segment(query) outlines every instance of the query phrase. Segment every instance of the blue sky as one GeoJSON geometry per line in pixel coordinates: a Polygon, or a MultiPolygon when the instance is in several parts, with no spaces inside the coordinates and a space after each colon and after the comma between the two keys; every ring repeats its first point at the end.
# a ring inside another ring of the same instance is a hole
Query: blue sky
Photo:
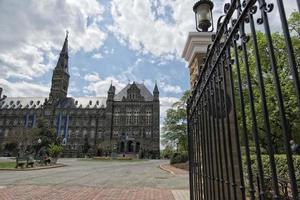
{"type": "MultiPolygon", "coordinates": [[[[191,7],[197,1],[191,0],[67,0],[0,0],[0,87],[4,87],[4,93],[8,96],[49,96],[52,71],[56,64],[65,36],[65,31],[69,30],[69,70],[71,75],[69,90],[69,96],[105,96],[111,81],[116,86],[118,91],[128,83],[133,81],[142,82],[152,91],[156,80],[160,89],[161,101],[161,118],[164,118],[166,109],[170,107],[189,87],[189,77],[187,65],[181,57],[182,52],[188,32],[194,31],[194,15],[191,7]]],[[[222,12],[222,8],[226,0],[215,0],[214,16],[215,21],[222,12]]],[[[286,5],[288,13],[296,7],[296,0],[287,0],[292,3],[286,5]]],[[[278,13],[273,12],[271,18],[271,25],[277,26],[278,13]]]]}

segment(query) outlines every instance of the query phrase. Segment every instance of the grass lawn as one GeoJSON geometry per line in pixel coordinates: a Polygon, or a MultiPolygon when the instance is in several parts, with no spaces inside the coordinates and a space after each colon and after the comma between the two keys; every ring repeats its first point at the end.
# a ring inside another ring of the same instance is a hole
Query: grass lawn
{"type": "Polygon", "coordinates": [[[0,169],[14,169],[16,165],[16,163],[14,162],[0,162],[0,169]]]}

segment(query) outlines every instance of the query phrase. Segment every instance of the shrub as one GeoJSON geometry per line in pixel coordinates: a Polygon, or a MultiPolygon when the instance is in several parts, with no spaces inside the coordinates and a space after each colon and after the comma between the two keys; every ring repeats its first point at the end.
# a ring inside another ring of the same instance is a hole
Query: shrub
{"type": "Polygon", "coordinates": [[[48,148],[49,155],[54,158],[57,158],[63,151],[63,147],[59,145],[51,144],[50,144],[48,148]]]}
{"type": "Polygon", "coordinates": [[[177,152],[173,154],[170,161],[170,164],[183,163],[188,161],[188,153],[186,152],[177,152]]]}
{"type": "MultiPolygon", "coordinates": [[[[289,183],[289,177],[287,161],[286,156],[285,154],[276,154],[275,157],[276,167],[278,179],[281,182],[285,183],[289,183]]],[[[270,164],[269,157],[268,155],[261,155],[264,173],[265,181],[265,186],[270,187],[269,189],[271,192],[272,181],[271,177],[272,177],[270,164]]],[[[296,174],[296,179],[299,186],[300,184],[300,156],[298,155],[294,155],[293,158],[294,163],[294,167],[296,174]]],[[[254,178],[255,178],[258,173],[256,156],[255,155],[251,155],[251,161],[252,171],[254,178]]],[[[243,169],[246,180],[248,178],[246,157],[244,155],[243,158],[243,169]]],[[[249,182],[247,180],[246,182],[246,187],[248,187],[247,183],[249,182]]]]}

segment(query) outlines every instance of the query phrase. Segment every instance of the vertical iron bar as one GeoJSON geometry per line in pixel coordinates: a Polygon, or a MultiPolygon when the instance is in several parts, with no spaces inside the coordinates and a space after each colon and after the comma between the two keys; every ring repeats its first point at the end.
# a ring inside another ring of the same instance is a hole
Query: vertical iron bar
{"type": "Polygon", "coordinates": [[[254,98],[253,94],[251,77],[249,67],[248,55],[247,51],[246,42],[246,37],[244,29],[244,24],[243,22],[240,26],[241,36],[241,43],[243,55],[244,65],[246,72],[246,76],[248,88],[248,92],[249,98],[250,108],[252,131],[253,136],[255,145],[256,152],[257,165],[259,177],[260,178],[261,190],[260,195],[262,200],[266,199],[265,198],[265,192],[264,175],[263,166],[261,157],[261,153],[259,141],[258,130],[254,102],[254,98]]]}
{"type": "Polygon", "coordinates": [[[246,154],[247,170],[249,182],[249,187],[250,187],[249,191],[250,195],[250,199],[253,200],[255,199],[255,191],[254,186],[252,169],[251,164],[251,159],[249,147],[248,132],[246,122],[245,107],[243,90],[242,87],[242,83],[240,71],[239,55],[238,53],[236,40],[234,40],[234,47],[235,61],[237,69],[238,86],[240,101],[241,111],[242,125],[244,137],[245,151],[246,154]]]}
{"type": "MultiPolygon", "coordinates": [[[[199,132],[197,122],[198,124],[198,117],[199,117],[196,113],[195,117],[194,124],[195,128],[194,137],[193,136],[195,143],[195,149],[194,147],[195,154],[195,158],[194,169],[196,177],[195,176],[196,188],[197,188],[195,192],[195,199],[198,200],[199,200],[199,192],[198,188],[200,187],[199,178],[198,166],[200,161],[199,160],[199,149],[198,136],[197,138],[198,132],[199,132]]],[[[196,112],[197,114],[198,112],[199,107],[196,108],[196,112]]]]}
{"type": "Polygon", "coordinates": [[[202,144],[201,135],[201,126],[202,128],[201,119],[201,107],[198,107],[198,113],[197,111],[198,121],[198,131],[199,129],[197,136],[196,136],[198,141],[197,143],[199,146],[199,151],[198,149],[199,155],[199,161],[198,170],[199,176],[198,174],[199,180],[199,185],[200,183],[199,192],[199,199],[202,200],[203,198],[202,199],[203,191],[203,182],[202,165],[203,167],[202,161],[203,163],[202,159],[202,155],[203,151],[202,153],[201,142],[202,144]]]}
{"type": "Polygon", "coordinates": [[[213,185],[212,180],[211,167],[211,163],[209,143],[209,125],[208,116],[209,118],[208,109],[208,103],[207,94],[205,91],[204,95],[205,105],[205,123],[206,127],[205,132],[205,136],[206,140],[205,141],[207,161],[208,175],[209,188],[208,191],[208,199],[210,200],[214,199],[212,197],[212,191],[213,185]]]}
{"type": "Polygon", "coordinates": [[[219,116],[220,118],[219,114],[220,110],[218,109],[217,102],[217,97],[216,84],[217,82],[215,77],[217,76],[214,73],[213,80],[213,93],[214,93],[213,97],[214,103],[215,115],[215,120],[214,122],[217,126],[216,130],[217,134],[215,136],[215,144],[217,144],[218,148],[218,157],[220,164],[218,170],[220,173],[219,179],[222,189],[222,196],[225,197],[225,185],[223,173],[223,165],[221,149],[221,141],[220,130],[219,121],[220,123],[219,116]]]}
{"type": "MultiPolygon", "coordinates": [[[[226,62],[226,56],[224,53],[225,60],[222,60],[221,63],[221,75],[223,82],[223,94],[224,102],[225,114],[226,126],[228,145],[229,157],[231,169],[231,177],[232,181],[231,185],[233,190],[233,194],[234,200],[238,199],[237,198],[237,195],[235,179],[235,173],[233,157],[232,142],[230,126],[229,111],[228,104],[231,102],[228,102],[227,93],[228,95],[227,88],[227,79],[224,62],[226,62]]],[[[227,30],[227,25],[226,28],[227,30]]]]}
{"type": "Polygon", "coordinates": [[[272,176],[273,187],[274,193],[273,198],[275,199],[279,199],[279,195],[278,180],[276,170],[276,165],[274,155],[274,150],[272,144],[271,127],[270,129],[269,117],[266,98],[264,83],[260,59],[258,46],[256,32],[253,17],[253,15],[250,11],[249,16],[250,26],[252,38],[254,53],[255,58],[256,62],[256,71],[258,79],[259,89],[262,102],[262,109],[264,121],[265,133],[266,140],[268,147],[268,151],[270,160],[270,164],[272,176]]]}
{"type": "Polygon", "coordinates": [[[273,77],[275,85],[276,92],[280,114],[281,124],[283,131],[285,145],[287,160],[289,175],[292,192],[294,199],[298,199],[299,195],[298,192],[296,179],[295,174],[295,170],[293,162],[291,147],[289,143],[291,136],[287,123],[285,110],[280,83],[279,77],[278,75],[277,66],[272,39],[267,13],[266,3],[265,0],[258,0],[259,2],[262,17],[267,41],[270,58],[271,65],[273,73],[273,77]]]}
{"type": "Polygon", "coordinates": [[[208,113],[207,111],[209,129],[208,134],[209,134],[209,138],[210,156],[211,173],[212,189],[211,187],[212,193],[212,199],[216,199],[215,197],[216,193],[215,189],[216,187],[215,182],[216,184],[215,178],[214,163],[213,152],[212,135],[212,122],[211,117],[209,112],[211,112],[211,108],[210,93],[211,92],[210,90],[209,83],[207,86],[207,102],[208,104],[207,109],[208,113]]]}
{"type": "Polygon", "coordinates": [[[214,83],[214,78],[213,76],[210,85],[210,96],[212,100],[211,107],[210,106],[212,120],[211,122],[213,126],[213,134],[212,134],[214,146],[214,152],[215,152],[212,158],[213,159],[215,159],[216,166],[215,169],[216,175],[215,179],[217,186],[217,191],[218,199],[221,199],[221,190],[220,186],[221,182],[220,181],[219,170],[218,153],[216,131],[216,125],[217,125],[215,121],[216,112],[215,107],[215,99],[214,86],[213,86],[215,82],[214,83]]]}
{"type": "Polygon", "coordinates": [[[204,186],[205,186],[204,199],[209,199],[209,178],[208,169],[207,154],[207,150],[206,145],[207,147],[206,132],[206,122],[205,107],[205,103],[202,97],[201,101],[202,107],[202,112],[203,130],[202,134],[203,142],[203,146],[204,166],[204,181],[205,179],[204,186]]]}
{"type": "Polygon", "coordinates": [[[208,112],[211,112],[210,107],[211,103],[210,102],[210,90],[209,85],[208,83],[206,91],[207,101],[207,109],[208,127],[209,127],[208,132],[209,137],[208,138],[209,150],[210,156],[209,154],[210,159],[211,171],[211,175],[212,189],[211,187],[212,195],[212,199],[216,199],[215,195],[216,193],[215,189],[216,187],[215,177],[214,172],[214,160],[213,155],[212,134],[211,125],[212,125],[210,113],[208,112]]]}
{"type": "Polygon", "coordinates": [[[232,106],[232,109],[234,126],[235,132],[234,130],[235,136],[235,140],[237,153],[237,157],[239,168],[240,184],[240,188],[243,200],[246,198],[245,195],[244,175],[243,174],[242,161],[240,145],[240,141],[239,130],[237,122],[236,107],[235,95],[234,90],[234,85],[232,68],[231,61],[231,57],[230,46],[229,44],[227,51],[226,49],[226,54],[227,66],[229,74],[229,83],[232,106]]]}
{"type": "Polygon", "coordinates": [[[205,173],[205,157],[204,153],[205,155],[204,142],[205,142],[203,137],[204,133],[204,124],[203,111],[203,107],[202,102],[201,100],[200,113],[200,125],[201,123],[200,132],[200,136],[201,144],[200,142],[201,146],[200,145],[201,149],[201,153],[202,151],[201,155],[202,165],[201,171],[202,175],[203,193],[201,194],[201,198],[204,199],[206,198],[205,194],[206,190],[205,173]]]}
{"type": "Polygon", "coordinates": [[[188,146],[189,152],[188,150],[189,158],[189,178],[190,194],[190,199],[193,200],[194,200],[193,192],[194,190],[193,183],[192,179],[193,181],[192,164],[193,164],[192,159],[192,138],[190,125],[191,121],[190,110],[190,105],[188,102],[187,107],[187,115],[188,119],[189,119],[187,124],[188,126],[187,125],[188,131],[188,146]]]}
{"type": "MultiPolygon", "coordinates": [[[[221,122],[222,134],[223,146],[224,156],[225,166],[226,180],[225,182],[227,186],[227,192],[228,200],[231,200],[231,196],[230,181],[229,175],[228,162],[227,145],[226,141],[226,137],[225,128],[224,120],[222,117],[221,122]]],[[[221,113],[223,111],[222,108],[224,104],[223,103],[224,101],[221,92],[222,85],[221,84],[223,80],[222,81],[220,70],[220,64],[218,64],[217,67],[217,72],[219,80],[218,79],[218,84],[219,92],[218,90],[219,108],[221,113]]]]}

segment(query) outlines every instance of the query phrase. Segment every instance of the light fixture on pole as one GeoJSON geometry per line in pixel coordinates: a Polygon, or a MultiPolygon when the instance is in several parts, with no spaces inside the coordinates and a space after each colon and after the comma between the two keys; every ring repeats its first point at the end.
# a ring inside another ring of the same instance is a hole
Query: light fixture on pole
{"type": "Polygon", "coordinates": [[[196,30],[199,32],[212,32],[213,30],[213,19],[212,12],[214,5],[212,1],[208,0],[199,0],[193,7],[193,11],[195,12],[196,30]],[[211,30],[210,28],[211,26],[211,30]]]}

